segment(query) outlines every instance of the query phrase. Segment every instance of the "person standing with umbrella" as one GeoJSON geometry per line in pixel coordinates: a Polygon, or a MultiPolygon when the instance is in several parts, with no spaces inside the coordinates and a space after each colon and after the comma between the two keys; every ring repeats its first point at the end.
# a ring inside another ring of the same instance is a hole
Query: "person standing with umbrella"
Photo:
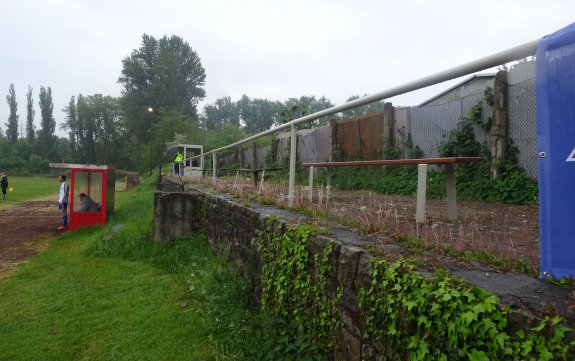
{"type": "Polygon", "coordinates": [[[180,163],[183,161],[184,157],[182,153],[178,150],[174,158],[174,173],[178,175],[180,175],[180,163]]]}

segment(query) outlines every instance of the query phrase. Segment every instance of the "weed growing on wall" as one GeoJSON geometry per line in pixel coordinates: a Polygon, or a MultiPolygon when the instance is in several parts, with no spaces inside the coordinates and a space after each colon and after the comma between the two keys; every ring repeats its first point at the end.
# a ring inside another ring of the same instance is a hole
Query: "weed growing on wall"
{"type": "Polygon", "coordinates": [[[487,292],[449,276],[443,271],[438,271],[432,279],[415,272],[415,267],[402,259],[394,263],[376,257],[371,265],[371,287],[360,290],[360,306],[364,314],[367,341],[372,345],[382,345],[378,351],[372,346],[364,356],[368,359],[373,359],[383,351],[386,359],[439,360],[573,360],[575,341],[566,344],[565,335],[570,329],[560,324],[560,318],[545,318],[541,324],[528,332],[519,330],[513,334],[507,332],[507,316],[510,311],[506,308],[500,308],[497,297],[487,292]]]}
{"type": "Polygon", "coordinates": [[[262,286],[262,311],[264,315],[259,332],[266,335],[258,335],[257,339],[268,339],[264,345],[259,345],[257,359],[274,360],[325,360],[336,339],[335,333],[341,326],[336,311],[342,290],[338,290],[338,298],[325,301],[326,282],[330,269],[329,258],[332,252],[332,245],[328,244],[321,252],[312,256],[308,249],[311,241],[311,226],[294,226],[282,233],[274,233],[271,229],[267,231],[268,236],[259,240],[259,251],[264,265],[261,272],[262,286]]]}

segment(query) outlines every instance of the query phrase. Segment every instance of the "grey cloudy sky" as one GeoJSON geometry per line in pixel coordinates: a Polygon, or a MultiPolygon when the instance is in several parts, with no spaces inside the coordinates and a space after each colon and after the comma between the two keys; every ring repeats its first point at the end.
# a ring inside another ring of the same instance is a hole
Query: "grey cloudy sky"
{"type": "MultiPolygon", "coordinates": [[[[444,0],[427,1],[421,0],[386,1],[366,0],[343,1],[335,0],[178,0],[151,1],[147,0],[1,0],[1,4],[0,109],[0,127],[4,131],[9,112],[6,97],[10,83],[15,84],[20,120],[26,119],[26,93],[29,84],[34,90],[35,123],[39,128],[40,114],[38,103],[40,86],[52,88],[55,117],[59,128],[64,119],[63,109],[74,94],[120,96],[121,88],[117,81],[122,69],[121,60],[139,47],[143,33],[159,38],[165,35],[179,35],[197,52],[206,71],[206,98],[203,105],[224,96],[237,100],[245,93],[248,97],[282,101],[304,95],[325,96],[335,104],[341,104],[351,95],[372,94],[542,37],[575,22],[575,0],[486,0],[478,1],[444,0]]],[[[391,99],[397,105],[417,104],[451,85],[443,84],[432,88],[391,99]]]]}

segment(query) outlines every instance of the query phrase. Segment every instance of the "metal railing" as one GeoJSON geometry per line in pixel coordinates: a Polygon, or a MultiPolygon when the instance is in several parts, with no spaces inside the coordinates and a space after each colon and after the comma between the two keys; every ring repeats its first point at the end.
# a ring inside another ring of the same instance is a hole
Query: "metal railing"
{"type": "Polygon", "coordinates": [[[289,122],[268,130],[246,138],[242,140],[207,152],[201,155],[191,157],[191,159],[199,158],[211,154],[213,158],[213,177],[216,178],[217,172],[217,152],[236,147],[264,136],[278,132],[287,128],[291,128],[291,134],[289,186],[288,198],[289,206],[293,206],[295,191],[295,181],[297,134],[297,124],[309,122],[344,111],[388,98],[407,93],[415,90],[477,72],[530,56],[535,54],[539,40],[534,40],[512,48],[440,72],[411,82],[353,100],[303,117],[297,118],[289,122]]]}

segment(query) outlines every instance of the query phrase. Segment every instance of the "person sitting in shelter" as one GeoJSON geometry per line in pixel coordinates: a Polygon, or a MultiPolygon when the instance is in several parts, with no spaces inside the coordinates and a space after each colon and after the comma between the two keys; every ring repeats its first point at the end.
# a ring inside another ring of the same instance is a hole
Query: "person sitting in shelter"
{"type": "Polygon", "coordinates": [[[92,200],[89,196],[84,193],[80,193],[79,196],[81,203],[80,208],[79,206],[78,212],[99,212],[100,210],[100,205],[92,200]]]}

